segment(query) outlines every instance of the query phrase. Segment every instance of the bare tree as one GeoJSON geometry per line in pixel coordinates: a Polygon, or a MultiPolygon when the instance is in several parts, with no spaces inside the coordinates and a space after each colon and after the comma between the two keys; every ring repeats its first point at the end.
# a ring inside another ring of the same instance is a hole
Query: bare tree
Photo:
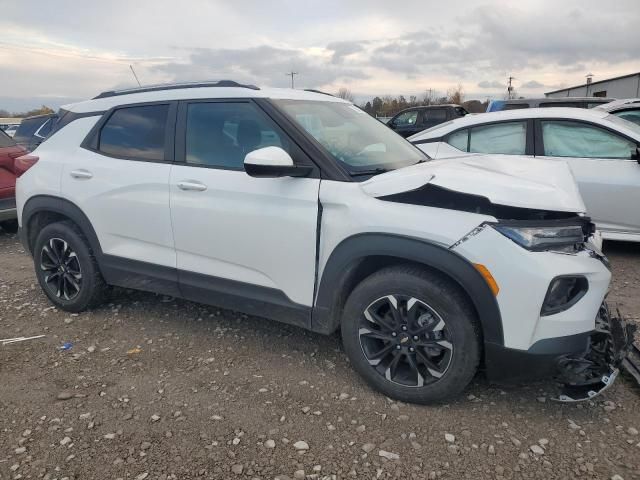
{"type": "Polygon", "coordinates": [[[464,101],[464,94],[462,85],[458,83],[457,87],[450,88],[447,92],[447,100],[449,103],[461,105],[464,101]]]}
{"type": "Polygon", "coordinates": [[[336,94],[336,96],[342,99],[352,102],[354,101],[354,97],[351,91],[345,87],[341,87],[336,94]]]}

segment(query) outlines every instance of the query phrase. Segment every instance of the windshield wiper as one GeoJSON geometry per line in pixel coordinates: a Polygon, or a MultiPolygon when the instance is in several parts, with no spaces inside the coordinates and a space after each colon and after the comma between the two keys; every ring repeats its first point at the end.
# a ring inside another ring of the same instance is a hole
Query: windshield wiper
{"type": "Polygon", "coordinates": [[[390,169],[379,167],[378,168],[366,170],[361,170],[353,172],[349,172],[351,176],[360,176],[371,175],[375,175],[388,172],[390,171],[390,169]]]}

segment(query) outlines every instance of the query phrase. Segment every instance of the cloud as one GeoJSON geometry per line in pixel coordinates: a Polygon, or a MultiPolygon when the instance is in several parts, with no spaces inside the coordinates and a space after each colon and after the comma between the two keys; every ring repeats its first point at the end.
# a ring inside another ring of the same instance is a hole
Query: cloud
{"type": "Polygon", "coordinates": [[[489,81],[485,80],[478,83],[477,86],[484,89],[505,89],[506,85],[494,80],[495,81],[489,81]]]}
{"type": "Polygon", "coordinates": [[[325,57],[308,53],[297,49],[275,47],[264,45],[259,47],[243,49],[198,49],[192,52],[186,62],[172,62],[156,66],[155,70],[169,76],[172,81],[180,81],[204,79],[225,79],[229,78],[244,82],[277,86],[288,86],[287,72],[296,71],[300,75],[295,79],[300,86],[313,87],[329,84],[338,80],[345,81],[368,78],[367,74],[358,68],[336,65],[325,57]]]}
{"type": "Polygon", "coordinates": [[[531,80],[520,85],[520,88],[536,89],[548,87],[545,85],[535,80],[531,80]]]}
{"type": "Polygon", "coordinates": [[[342,41],[338,42],[333,42],[326,46],[327,50],[332,51],[333,53],[331,61],[335,64],[342,63],[345,57],[361,52],[364,50],[363,42],[359,41],[342,41]]]}

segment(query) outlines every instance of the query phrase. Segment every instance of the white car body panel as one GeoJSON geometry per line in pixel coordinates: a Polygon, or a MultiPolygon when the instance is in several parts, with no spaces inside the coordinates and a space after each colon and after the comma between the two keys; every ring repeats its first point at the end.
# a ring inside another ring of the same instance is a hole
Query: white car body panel
{"type": "Polygon", "coordinates": [[[607,291],[611,275],[609,270],[597,259],[591,257],[585,252],[574,254],[567,254],[551,252],[526,252],[527,261],[523,261],[523,248],[512,242],[504,242],[505,237],[491,227],[485,227],[482,231],[457,245],[454,250],[472,262],[485,265],[491,273],[500,288],[497,299],[503,319],[508,318],[513,321],[503,321],[505,346],[516,349],[527,349],[539,340],[590,331],[595,328],[595,314],[607,291]],[[588,279],[589,289],[585,296],[568,310],[550,316],[540,316],[541,308],[551,280],[560,275],[583,275],[588,279]],[[496,245],[500,245],[500,255],[495,255],[496,245]],[[522,282],[526,277],[526,285],[522,282]]]}
{"type": "Polygon", "coordinates": [[[474,157],[466,156],[445,161],[431,161],[378,175],[362,184],[363,191],[372,196],[379,197],[418,189],[427,183],[439,186],[450,190],[484,196],[495,204],[526,208],[582,213],[586,210],[570,170],[565,163],[550,164],[536,159],[514,159],[509,156],[491,155],[479,155],[474,157]]]}
{"type": "Polygon", "coordinates": [[[319,179],[301,178],[252,178],[243,171],[202,168],[174,164],[171,173],[171,215],[179,269],[281,290],[295,303],[311,306],[313,299],[319,179]],[[177,185],[185,180],[206,186],[206,190],[181,190],[177,185]]]}
{"type": "MultiPolygon", "coordinates": [[[[574,176],[585,204],[587,214],[594,220],[604,239],[635,241],[640,241],[640,210],[636,207],[640,202],[640,166],[636,160],[597,158],[537,156],[536,158],[549,165],[563,163],[568,164],[574,176]]],[[[503,111],[467,116],[410,137],[409,141],[416,142],[443,137],[454,130],[499,121],[534,119],[538,118],[580,120],[618,132],[640,144],[640,136],[631,123],[627,128],[624,122],[611,120],[608,111],[609,103],[593,109],[565,108],[541,108],[503,111]]],[[[416,143],[415,145],[436,159],[451,159],[462,155],[482,159],[482,155],[463,152],[445,142],[416,143]]],[[[491,158],[503,156],[517,163],[523,159],[532,157],[524,155],[511,156],[491,154],[491,158]]]]}

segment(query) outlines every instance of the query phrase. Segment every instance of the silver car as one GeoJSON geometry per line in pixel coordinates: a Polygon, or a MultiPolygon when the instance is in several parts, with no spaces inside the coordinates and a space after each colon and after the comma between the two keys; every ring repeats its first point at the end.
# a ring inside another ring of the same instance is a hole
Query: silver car
{"type": "Polygon", "coordinates": [[[521,110],[513,110],[466,116],[437,126],[414,135],[409,140],[434,159],[439,159],[478,153],[533,156],[552,161],[566,161],[570,166],[577,181],[589,214],[601,232],[604,239],[632,241],[640,241],[640,126],[602,110],[569,108],[534,108],[521,110]]]}

